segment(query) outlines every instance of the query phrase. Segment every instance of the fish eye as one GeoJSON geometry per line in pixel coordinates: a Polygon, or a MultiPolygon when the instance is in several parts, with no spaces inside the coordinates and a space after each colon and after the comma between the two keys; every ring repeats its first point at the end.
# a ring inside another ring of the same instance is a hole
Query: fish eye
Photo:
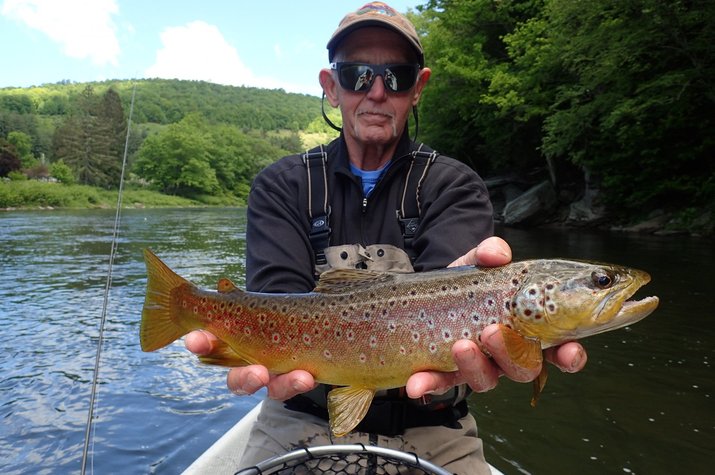
{"type": "Polygon", "coordinates": [[[591,276],[594,284],[598,287],[604,289],[608,288],[612,285],[614,281],[613,277],[606,272],[598,271],[594,271],[591,276]]]}

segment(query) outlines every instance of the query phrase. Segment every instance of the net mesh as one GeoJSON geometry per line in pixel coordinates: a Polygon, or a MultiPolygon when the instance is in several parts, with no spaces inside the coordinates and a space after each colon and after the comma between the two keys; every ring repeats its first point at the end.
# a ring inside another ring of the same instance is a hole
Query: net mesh
{"type": "Polygon", "coordinates": [[[354,445],[333,445],[299,449],[281,456],[275,457],[260,463],[256,466],[240,470],[236,475],[304,475],[311,474],[334,475],[452,475],[451,473],[427,461],[421,459],[414,454],[376,446],[367,446],[360,444],[354,445]]]}

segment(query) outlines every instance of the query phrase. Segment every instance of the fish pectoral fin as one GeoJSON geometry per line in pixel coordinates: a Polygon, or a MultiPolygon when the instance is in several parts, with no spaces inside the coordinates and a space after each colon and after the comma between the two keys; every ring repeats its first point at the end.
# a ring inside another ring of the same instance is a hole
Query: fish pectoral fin
{"type": "Polygon", "coordinates": [[[504,325],[500,325],[505,347],[511,360],[519,366],[526,369],[531,369],[539,367],[543,361],[543,355],[540,341],[532,338],[526,338],[511,328],[504,325]]]}
{"type": "Polygon", "coordinates": [[[341,437],[347,434],[355,428],[365,416],[369,408],[376,390],[368,388],[347,386],[332,389],[328,394],[327,398],[331,432],[337,437],[341,437]]]}
{"type": "Polygon", "coordinates": [[[545,386],[548,376],[547,366],[543,365],[540,373],[537,377],[533,382],[533,393],[530,405],[533,407],[536,407],[539,397],[545,386]]]}
{"type": "Polygon", "coordinates": [[[230,367],[244,366],[252,364],[237,353],[226,343],[220,340],[219,340],[213,344],[214,346],[211,353],[198,356],[199,359],[202,363],[230,367]]]}

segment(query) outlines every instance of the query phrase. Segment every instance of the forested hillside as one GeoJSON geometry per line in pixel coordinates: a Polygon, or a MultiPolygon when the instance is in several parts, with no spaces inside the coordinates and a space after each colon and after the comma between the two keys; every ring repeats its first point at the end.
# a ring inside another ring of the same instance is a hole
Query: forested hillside
{"type": "Polygon", "coordinates": [[[64,182],[111,188],[118,184],[132,94],[136,87],[128,152],[132,184],[149,184],[162,192],[206,200],[211,195],[245,197],[250,181],[260,168],[284,155],[302,150],[304,146],[298,132],[324,132],[318,98],[276,90],[224,86],[198,81],[160,80],[135,81],[113,81],[85,84],[56,84],[20,89],[0,89],[0,176],[20,177],[20,170],[30,178],[52,177],[64,182]]]}

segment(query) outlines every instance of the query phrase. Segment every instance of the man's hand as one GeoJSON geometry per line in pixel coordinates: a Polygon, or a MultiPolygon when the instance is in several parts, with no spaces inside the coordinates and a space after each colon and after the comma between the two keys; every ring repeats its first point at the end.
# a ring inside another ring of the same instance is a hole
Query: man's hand
{"type": "MultiPolygon", "coordinates": [[[[482,332],[480,340],[485,350],[490,354],[491,358],[479,349],[476,343],[469,340],[459,340],[452,346],[452,353],[459,370],[451,373],[437,372],[422,372],[411,375],[406,386],[407,394],[414,399],[430,393],[441,393],[456,385],[466,383],[476,392],[485,392],[496,387],[500,375],[505,375],[514,381],[525,382],[533,381],[539,374],[542,368],[522,368],[510,359],[505,348],[499,325],[489,325],[482,332]]],[[[511,249],[505,241],[497,237],[492,237],[485,240],[466,254],[453,262],[450,266],[472,265],[491,266],[505,265],[511,261],[511,249]]],[[[587,359],[585,351],[578,342],[570,342],[559,346],[545,350],[545,359],[565,372],[577,372],[583,368],[587,359]]]]}
{"type": "MultiPolygon", "coordinates": [[[[268,387],[268,397],[279,400],[285,400],[314,388],[316,384],[311,374],[305,371],[299,370],[279,375],[273,375],[269,373],[266,367],[259,365],[251,365],[243,367],[232,368],[228,373],[227,384],[230,390],[236,394],[241,395],[253,394],[263,387],[268,387]]],[[[195,331],[188,334],[185,339],[186,348],[198,355],[210,354],[214,348],[217,338],[208,332],[195,331]]]]}

